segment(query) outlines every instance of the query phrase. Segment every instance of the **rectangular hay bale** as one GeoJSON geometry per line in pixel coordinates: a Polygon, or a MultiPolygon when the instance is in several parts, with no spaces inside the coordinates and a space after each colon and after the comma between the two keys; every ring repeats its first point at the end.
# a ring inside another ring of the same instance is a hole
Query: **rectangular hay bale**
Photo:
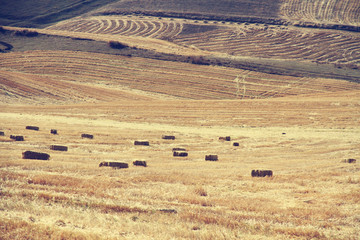
{"type": "Polygon", "coordinates": [[[206,161],[218,161],[218,156],[216,155],[206,155],[205,158],[206,161]]]}
{"type": "Polygon", "coordinates": [[[44,160],[49,160],[50,156],[49,154],[45,153],[36,152],[30,151],[26,151],[22,153],[22,154],[23,159],[27,159],[44,160]]]}
{"type": "Polygon", "coordinates": [[[95,137],[93,135],[89,134],[82,134],[81,137],[84,138],[92,139],[95,137]]]}
{"type": "Polygon", "coordinates": [[[67,146],[55,145],[51,145],[50,148],[51,150],[60,151],[68,151],[68,147],[67,146]]]}
{"type": "Polygon", "coordinates": [[[31,130],[39,131],[39,127],[35,126],[26,126],[26,129],[31,130]]]}
{"type": "Polygon", "coordinates": [[[175,140],[175,136],[168,135],[164,135],[163,134],[162,139],[169,140],[175,140]]]}
{"type": "Polygon", "coordinates": [[[101,167],[105,166],[119,169],[122,168],[126,168],[130,167],[128,165],[128,163],[118,162],[101,162],[99,165],[99,167],[101,167]]]}
{"type": "Polygon", "coordinates": [[[188,153],[186,152],[180,152],[174,151],[173,154],[174,157],[187,157],[188,155],[188,153]]]}
{"type": "Polygon", "coordinates": [[[149,144],[150,146],[149,141],[134,141],[134,145],[138,145],[149,146],[149,144]]]}

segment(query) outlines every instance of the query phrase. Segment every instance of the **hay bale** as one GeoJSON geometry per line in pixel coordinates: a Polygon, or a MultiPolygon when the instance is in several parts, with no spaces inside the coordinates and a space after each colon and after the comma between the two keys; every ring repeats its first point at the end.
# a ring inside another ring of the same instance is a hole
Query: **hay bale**
{"type": "Polygon", "coordinates": [[[16,141],[24,141],[24,137],[19,135],[10,135],[10,139],[12,139],[16,141]]]}
{"type": "Polygon", "coordinates": [[[233,145],[234,146],[239,146],[239,143],[238,142],[234,142],[233,145]]]}
{"type": "Polygon", "coordinates": [[[128,165],[128,163],[118,162],[101,162],[99,165],[99,167],[101,167],[105,166],[114,168],[118,169],[122,168],[126,168],[130,167],[128,165]]]}
{"type": "Polygon", "coordinates": [[[174,151],[173,154],[174,157],[187,157],[188,155],[188,153],[186,152],[180,152],[174,151]]]}
{"type": "Polygon", "coordinates": [[[229,136],[225,136],[227,137],[219,137],[219,140],[226,141],[231,141],[231,137],[229,136]]]}
{"type": "Polygon", "coordinates": [[[143,161],[137,160],[133,162],[133,165],[138,166],[148,167],[147,166],[147,165],[146,161],[143,161]]]}
{"type": "Polygon", "coordinates": [[[271,177],[273,176],[273,172],[270,170],[252,170],[251,172],[251,176],[254,177],[264,177],[266,176],[271,177]]]}
{"type": "Polygon", "coordinates": [[[26,151],[22,153],[22,157],[23,159],[27,159],[44,160],[49,160],[50,156],[49,154],[37,152],[30,151],[26,151]]]}
{"type": "Polygon", "coordinates": [[[134,145],[138,145],[149,146],[149,144],[150,146],[149,141],[134,141],[134,145]]]}
{"type": "Polygon", "coordinates": [[[186,149],[184,148],[174,148],[172,149],[173,153],[175,151],[186,151],[186,149]]]}
{"type": "Polygon", "coordinates": [[[177,211],[174,209],[159,209],[158,211],[166,213],[170,213],[177,214],[177,211]]]}
{"type": "Polygon", "coordinates": [[[32,130],[39,131],[39,127],[35,126],[26,126],[27,131],[28,130],[32,130]]]}
{"type": "Polygon", "coordinates": [[[15,141],[24,141],[24,137],[22,136],[16,136],[15,139],[15,141]]]}
{"type": "Polygon", "coordinates": [[[162,139],[169,140],[175,140],[175,136],[168,135],[164,135],[163,134],[162,139]]]}
{"type": "Polygon", "coordinates": [[[50,133],[56,135],[58,134],[56,129],[51,129],[50,133]]]}
{"type": "Polygon", "coordinates": [[[216,155],[206,155],[205,158],[206,161],[218,161],[218,156],[216,155]]]}
{"type": "Polygon", "coordinates": [[[348,159],[346,159],[345,162],[348,163],[356,163],[356,159],[350,158],[348,159]]]}
{"type": "Polygon", "coordinates": [[[55,145],[51,145],[50,148],[51,150],[60,151],[68,151],[68,147],[67,146],[55,145]]]}
{"type": "Polygon", "coordinates": [[[82,134],[81,137],[84,138],[93,139],[93,135],[89,134],[82,134]]]}

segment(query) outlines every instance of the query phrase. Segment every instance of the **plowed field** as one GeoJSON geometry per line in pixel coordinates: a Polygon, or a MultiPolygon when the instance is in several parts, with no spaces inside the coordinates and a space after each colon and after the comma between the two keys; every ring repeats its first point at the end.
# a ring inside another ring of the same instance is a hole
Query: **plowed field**
{"type": "Polygon", "coordinates": [[[318,23],[326,23],[345,24],[359,26],[360,24],[360,2],[357,0],[315,0],[288,0],[283,3],[281,7],[280,14],[282,16],[286,19],[304,21],[318,23]]]}
{"type": "Polygon", "coordinates": [[[158,19],[152,18],[146,19],[135,17],[120,17],[105,16],[99,17],[82,18],[61,22],[48,28],[50,30],[62,30],[110,35],[147,37],[171,40],[179,45],[196,47],[209,52],[228,54],[236,56],[247,56],[263,58],[282,59],[287,59],[303,61],[309,61],[324,64],[332,64],[345,65],[349,67],[356,68],[360,68],[360,39],[359,34],[340,31],[336,31],[308,29],[252,24],[230,25],[221,25],[213,23],[199,24],[201,23],[185,23],[180,20],[158,19]],[[185,24],[187,30],[183,32],[185,24]]]}
{"type": "Polygon", "coordinates": [[[359,84],[339,80],[323,79],[301,78],[267,74],[222,67],[196,65],[192,64],[161,61],[141,58],[79,52],[59,51],[35,51],[3,54],[1,68],[2,73],[0,85],[3,90],[2,100],[9,103],[34,102],[39,101],[43,103],[79,102],[114,101],[125,99],[164,98],[203,99],[270,98],[306,94],[344,91],[352,89],[360,89],[359,84]],[[239,84],[234,81],[238,76],[239,84]]]}

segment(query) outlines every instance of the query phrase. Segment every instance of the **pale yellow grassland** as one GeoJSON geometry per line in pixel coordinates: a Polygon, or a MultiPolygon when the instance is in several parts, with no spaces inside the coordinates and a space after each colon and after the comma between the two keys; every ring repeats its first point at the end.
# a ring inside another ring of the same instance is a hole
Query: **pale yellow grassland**
{"type": "Polygon", "coordinates": [[[345,93],[266,100],[200,101],[127,101],[113,103],[60,106],[30,106],[2,105],[0,114],[1,130],[7,135],[0,138],[0,178],[1,182],[0,207],[0,236],[4,239],[199,239],[358,239],[360,230],[359,189],[360,183],[359,164],[344,163],[343,159],[359,157],[359,140],[360,99],[357,91],[345,93]],[[31,150],[49,153],[52,158],[48,161],[21,159],[21,152],[31,150]],[[100,161],[118,161],[130,163],[128,169],[98,168],[100,161]],[[273,169],[274,177],[251,178],[251,169],[273,169]],[[172,157],[172,147],[185,147],[190,155],[184,158],[172,157]],[[68,152],[53,151],[48,148],[53,144],[69,146],[68,152]],[[24,142],[9,141],[9,134],[22,135],[26,138],[24,142]],[[131,164],[135,160],[147,160],[148,167],[136,167],[131,164]],[[218,162],[204,161],[207,154],[216,154],[220,157],[218,162]],[[134,146],[134,140],[148,140],[151,146],[134,146]],[[26,125],[40,126],[40,131],[25,130],[26,125]],[[175,135],[177,140],[162,140],[161,135],[175,135]],[[94,139],[81,139],[81,133],[94,134],[94,139]],[[231,136],[233,141],[219,141],[219,136],[231,136]],[[58,129],[59,135],[50,135],[51,128],[58,129]],[[231,146],[234,141],[239,142],[239,147],[231,146]]]}

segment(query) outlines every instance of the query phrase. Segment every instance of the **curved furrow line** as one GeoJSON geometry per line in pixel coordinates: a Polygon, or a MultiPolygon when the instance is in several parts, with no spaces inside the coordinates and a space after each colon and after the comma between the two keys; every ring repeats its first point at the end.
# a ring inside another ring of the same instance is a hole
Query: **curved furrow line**
{"type": "Polygon", "coordinates": [[[332,0],[327,2],[327,5],[325,9],[323,14],[324,16],[324,20],[327,21],[336,21],[336,19],[334,15],[333,14],[335,10],[335,6],[334,6],[336,1],[332,0]]]}
{"type": "Polygon", "coordinates": [[[360,46],[352,46],[354,47],[350,47],[344,50],[343,56],[346,62],[347,61],[358,61],[359,64],[360,62],[360,46]]]}
{"type": "Polygon", "coordinates": [[[168,33],[169,37],[175,37],[181,33],[182,29],[182,24],[177,22],[173,22],[171,30],[169,34],[168,33]]]}
{"type": "Polygon", "coordinates": [[[177,23],[176,30],[176,32],[175,37],[176,37],[182,33],[184,25],[182,24],[184,23],[177,23]]]}
{"type": "Polygon", "coordinates": [[[173,22],[167,22],[167,23],[165,27],[158,36],[155,37],[158,38],[166,38],[171,37],[173,36],[172,31],[173,33],[175,26],[174,28],[175,23],[173,22]]]}
{"type": "Polygon", "coordinates": [[[128,20],[124,20],[120,19],[118,20],[119,22],[119,27],[111,33],[115,35],[116,34],[121,34],[125,31],[130,28],[130,25],[128,20]]]}
{"type": "Polygon", "coordinates": [[[87,29],[82,29],[82,32],[93,33],[94,33],[99,30],[99,27],[100,29],[102,23],[98,20],[92,20],[89,22],[92,22],[91,27],[87,29]]]}
{"type": "Polygon", "coordinates": [[[124,27],[125,29],[126,21],[120,19],[116,19],[118,20],[114,20],[116,21],[116,25],[114,29],[111,32],[111,34],[115,34],[113,35],[119,34],[122,30],[124,27]]]}
{"type": "Polygon", "coordinates": [[[154,22],[150,21],[145,21],[143,22],[145,26],[144,32],[143,30],[142,35],[144,37],[149,37],[156,28],[156,26],[154,22]]]}
{"type": "Polygon", "coordinates": [[[61,30],[69,31],[80,32],[86,32],[87,29],[91,28],[91,27],[93,24],[93,22],[89,21],[81,21],[80,23],[73,28],[68,29],[68,28],[65,27],[64,29],[58,29],[61,30]]]}
{"type": "Polygon", "coordinates": [[[127,27],[119,34],[126,36],[127,36],[131,35],[131,31],[132,33],[137,27],[137,26],[133,20],[127,20],[127,27]]]}
{"type": "Polygon", "coordinates": [[[163,22],[162,21],[160,27],[157,32],[152,35],[152,38],[161,38],[168,29],[169,27],[169,23],[166,21],[163,22]]]}
{"type": "Polygon", "coordinates": [[[157,35],[161,34],[161,29],[163,29],[164,22],[160,21],[159,22],[158,21],[154,22],[155,26],[154,30],[146,36],[152,38],[156,38],[157,35]]]}
{"type": "Polygon", "coordinates": [[[100,32],[103,34],[108,34],[111,30],[113,28],[113,24],[112,20],[108,19],[105,19],[106,23],[105,21],[105,28],[100,32]]]}
{"type": "Polygon", "coordinates": [[[108,21],[107,23],[107,20],[101,19],[100,19],[96,21],[100,22],[99,23],[98,29],[97,29],[93,32],[91,32],[95,34],[102,33],[103,33],[104,29],[106,29],[108,21]]]}
{"type": "Polygon", "coordinates": [[[145,21],[137,21],[138,27],[137,31],[133,32],[132,35],[135,36],[143,36],[145,31],[147,30],[147,25],[143,22],[145,21]]]}
{"type": "Polygon", "coordinates": [[[106,29],[105,28],[102,32],[102,34],[112,34],[112,32],[115,31],[113,30],[117,28],[117,23],[119,23],[115,20],[113,19],[109,20],[111,19],[107,19],[107,23],[108,21],[106,29]]]}
{"type": "Polygon", "coordinates": [[[345,13],[344,15],[344,10],[346,10],[348,6],[349,2],[350,1],[337,1],[334,5],[334,9],[332,10],[336,10],[333,13],[334,16],[333,17],[336,22],[349,22],[349,15],[348,17],[345,13]]]}
{"type": "Polygon", "coordinates": [[[135,20],[137,21],[132,21],[133,23],[133,27],[129,33],[128,32],[128,36],[135,36],[140,30],[141,32],[141,26],[140,22],[142,21],[135,20]]]}

